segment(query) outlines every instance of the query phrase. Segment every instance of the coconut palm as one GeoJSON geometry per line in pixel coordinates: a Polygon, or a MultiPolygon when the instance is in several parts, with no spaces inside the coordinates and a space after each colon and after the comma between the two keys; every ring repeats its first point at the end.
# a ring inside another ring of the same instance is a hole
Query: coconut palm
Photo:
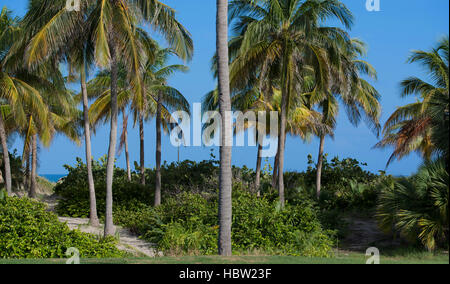
{"type": "Polygon", "coordinates": [[[155,200],[154,205],[158,207],[161,203],[161,128],[163,125],[166,130],[171,120],[171,111],[176,110],[182,110],[188,113],[190,112],[189,103],[181,93],[175,88],[168,86],[168,79],[173,73],[178,71],[185,72],[189,69],[183,65],[167,65],[167,62],[172,51],[169,49],[159,49],[156,53],[156,60],[148,63],[145,69],[143,81],[146,90],[156,103],[156,173],[155,196],[155,200]]]}
{"type": "MultiPolygon", "coordinates": [[[[11,174],[8,149],[7,144],[7,135],[5,121],[14,124],[9,127],[17,130],[27,124],[27,113],[31,113],[43,121],[47,121],[47,108],[43,101],[41,94],[36,86],[40,85],[38,78],[29,74],[26,70],[16,69],[14,63],[20,55],[10,55],[12,45],[15,40],[22,33],[18,24],[18,19],[11,17],[11,13],[4,7],[0,14],[0,26],[2,31],[0,34],[0,102],[1,106],[0,121],[0,139],[2,144],[3,156],[3,163],[5,167],[5,183],[8,196],[12,194],[11,178],[11,174]],[[7,60],[9,55],[10,60],[7,60]]],[[[45,131],[44,136],[48,137],[49,133],[45,131]]]]}
{"type": "Polygon", "coordinates": [[[175,11],[157,0],[128,0],[124,1],[110,0],[103,0],[81,1],[81,7],[83,11],[88,11],[87,15],[77,12],[66,12],[66,0],[50,1],[30,1],[30,12],[25,18],[33,38],[27,46],[27,60],[31,68],[36,65],[50,54],[60,52],[80,30],[79,27],[86,18],[89,29],[89,37],[93,44],[96,64],[102,68],[108,68],[111,73],[111,109],[110,132],[106,180],[106,203],[105,236],[114,234],[114,229],[112,211],[112,188],[117,139],[118,95],[118,89],[117,82],[118,78],[119,64],[124,64],[128,71],[128,77],[134,92],[139,94],[142,90],[141,74],[146,60],[146,52],[141,52],[143,43],[138,40],[135,30],[143,22],[150,23],[155,29],[163,34],[172,48],[184,58],[190,58],[192,54],[192,41],[188,32],[175,18],[175,11]]]}
{"type": "Polygon", "coordinates": [[[445,158],[448,166],[449,114],[449,47],[448,36],[438,42],[435,48],[428,52],[424,51],[413,51],[411,55],[408,59],[408,63],[418,63],[422,65],[429,74],[430,83],[416,77],[411,77],[402,81],[402,97],[416,95],[418,101],[398,108],[390,117],[385,124],[383,131],[384,138],[375,146],[381,148],[390,146],[394,146],[394,151],[388,161],[388,166],[394,159],[400,159],[415,151],[421,154],[425,160],[430,160],[433,156],[440,156],[445,158]]]}
{"type": "Polygon", "coordinates": [[[87,84],[88,70],[93,67],[94,61],[92,42],[86,38],[86,32],[81,34],[77,41],[73,44],[72,48],[68,54],[67,59],[70,65],[70,70],[69,81],[74,81],[78,79],[81,87],[81,103],[83,107],[83,122],[86,164],[87,168],[87,178],[89,190],[90,208],[90,220],[89,222],[91,226],[99,226],[100,224],[97,212],[97,204],[95,190],[94,178],[92,170],[92,158],[91,135],[91,129],[89,121],[89,100],[87,92],[87,84]]]}
{"type": "Polygon", "coordinates": [[[231,78],[242,81],[242,85],[246,85],[255,69],[264,73],[277,71],[280,83],[280,87],[282,95],[280,121],[280,127],[278,151],[278,186],[280,201],[283,206],[285,201],[283,173],[286,132],[286,121],[288,114],[290,97],[294,96],[300,81],[303,67],[308,64],[310,59],[323,60],[324,56],[319,50],[331,41],[346,41],[348,37],[344,31],[338,28],[322,27],[323,22],[330,19],[336,19],[348,28],[352,25],[353,18],[349,10],[338,0],[264,0],[260,1],[242,0],[236,0],[231,3],[231,18],[236,19],[234,30],[243,39],[237,57],[233,61],[231,78]]]}
{"type": "MultiPolygon", "coordinates": [[[[126,111],[129,105],[133,113],[135,121],[142,118],[147,119],[151,117],[156,117],[157,146],[156,155],[156,166],[155,207],[161,204],[161,126],[167,131],[170,127],[171,116],[170,113],[175,110],[182,110],[189,113],[189,104],[182,94],[175,88],[168,86],[168,78],[175,72],[179,71],[186,72],[188,67],[181,65],[166,65],[169,57],[173,52],[168,49],[161,49],[155,46],[156,50],[148,51],[154,53],[154,58],[148,61],[146,65],[142,80],[145,97],[142,100],[142,93],[135,94],[128,84],[125,70],[121,68],[119,74],[118,87],[119,85],[119,108],[124,115],[124,131],[122,137],[126,137],[126,111]],[[142,107],[139,105],[141,101],[146,101],[146,106],[142,107]],[[147,112],[143,114],[141,110],[146,108],[147,112]]],[[[110,97],[109,86],[111,78],[109,71],[102,71],[88,84],[88,93],[90,97],[97,97],[90,110],[90,117],[92,122],[96,123],[106,118],[110,119],[110,97]]],[[[126,138],[123,142],[127,149],[126,138]]]]}
{"type": "MultiPolygon", "coordinates": [[[[36,199],[37,178],[38,145],[40,141],[45,147],[49,147],[51,142],[56,134],[62,134],[79,145],[79,139],[80,135],[79,130],[80,114],[75,105],[77,105],[71,92],[66,90],[64,84],[60,85],[40,79],[40,83],[37,88],[43,96],[42,99],[47,108],[43,109],[48,113],[45,121],[36,116],[30,115],[28,122],[24,130],[24,159],[31,151],[31,166],[30,187],[29,196],[36,199]]],[[[26,113],[32,113],[30,110],[26,113]]],[[[55,69],[53,72],[58,73],[55,69]]],[[[33,80],[29,79],[30,83],[33,80]]]]}
{"type": "MultiPolygon", "coordinates": [[[[373,66],[358,57],[365,55],[367,49],[365,43],[357,39],[353,39],[348,45],[341,46],[338,54],[330,52],[328,61],[320,64],[321,65],[327,64],[330,67],[324,68],[318,65],[315,69],[317,73],[324,69],[330,70],[331,81],[328,88],[326,87],[315,89],[312,93],[312,102],[318,99],[323,118],[322,123],[329,126],[333,131],[336,126],[336,120],[339,113],[339,100],[344,105],[348,117],[351,123],[356,126],[360,123],[362,116],[365,116],[365,121],[370,128],[378,135],[380,127],[379,118],[381,114],[380,96],[376,89],[367,81],[362,78],[363,75],[375,80],[377,79],[377,74],[373,66]],[[318,92],[315,90],[323,90],[318,92]]],[[[321,174],[323,162],[325,136],[334,134],[330,132],[323,132],[318,135],[320,140],[317,168],[316,185],[317,198],[320,198],[321,186],[321,174]]]]}

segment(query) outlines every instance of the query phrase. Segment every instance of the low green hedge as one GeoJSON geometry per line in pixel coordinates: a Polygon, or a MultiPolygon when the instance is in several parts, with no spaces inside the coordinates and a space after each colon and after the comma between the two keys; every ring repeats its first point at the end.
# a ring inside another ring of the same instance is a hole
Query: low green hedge
{"type": "Polygon", "coordinates": [[[2,196],[0,200],[0,258],[64,258],[66,250],[71,247],[77,248],[80,253],[80,257],[87,258],[100,258],[119,257],[124,255],[116,248],[114,238],[100,239],[94,235],[86,234],[76,230],[72,231],[64,224],[59,222],[56,215],[50,212],[47,212],[44,204],[26,198],[22,198],[2,196]]]}

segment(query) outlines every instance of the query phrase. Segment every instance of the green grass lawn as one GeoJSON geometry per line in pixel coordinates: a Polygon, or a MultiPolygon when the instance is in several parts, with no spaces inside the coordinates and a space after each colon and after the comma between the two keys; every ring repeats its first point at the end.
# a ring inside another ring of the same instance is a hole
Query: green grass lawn
{"type": "MultiPolygon", "coordinates": [[[[302,257],[280,256],[236,256],[224,258],[217,256],[196,256],[174,257],[142,258],[106,259],[82,259],[81,264],[365,264],[366,260],[365,254],[352,253],[350,254],[341,254],[331,258],[312,258],[302,257]]],[[[389,256],[385,257],[381,256],[381,264],[449,264],[449,256],[445,254],[437,255],[432,255],[427,253],[406,256],[389,256]]],[[[66,259],[54,259],[32,260],[0,260],[0,264],[64,264],[66,259]]]]}

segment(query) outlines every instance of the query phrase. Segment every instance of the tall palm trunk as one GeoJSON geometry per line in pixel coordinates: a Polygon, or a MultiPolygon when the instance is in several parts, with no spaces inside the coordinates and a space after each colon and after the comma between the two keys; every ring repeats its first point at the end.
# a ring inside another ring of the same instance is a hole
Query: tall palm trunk
{"type": "Polygon", "coordinates": [[[131,170],[130,159],[129,152],[128,137],[128,133],[127,129],[125,129],[124,136],[125,155],[126,156],[127,174],[128,181],[131,182],[131,170]]]}
{"type": "Polygon", "coordinates": [[[231,237],[232,215],[232,182],[231,161],[232,149],[231,145],[232,141],[231,120],[231,106],[229,76],[228,37],[228,0],[217,0],[216,37],[216,42],[218,61],[219,100],[220,106],[220,113],[222,117],[221,137],[220,158],[220,181],[219,204],[219,235],[218,246],[219,254],[223,256],[232,256],[231,237]]]}
{"type": "Polygon", "coordinates": [[[144,120],[143,115],[141,112],[139,115],[139,123],[140,143],[140,164],[141,170],[140,168],[141,176],[141,181],[140,181],[142,185],[145,185],[145,153],[144,134],[144,120]]]}
{"type": "Polygon", "coordinates": [[[30,184],[30,188],[29,197],[32,198],[36,198],[37,196],[37,134],[32,135],[32,154],[31,171],[30,184]]]}
{"type": "Polygon", "coordinates": [[[92,167],[91,141],[90,132],[89,114],[88,97],[86,82],[86,67],[84,62],[80,74],[81,88],[83,99],[83,115],[84,121],[85,143],[85,148],[86,160],[88,179],[89,192],[90,206],[90,222],[91,226],[98,226],[100,225],[97,212],[95,189],[92,167]]]}
{"type": "Polygon", "coordinates": [[[256,169],[255,188],[256,193],[257,191],[257,196],[259,197],[261,193],[260,192],[260,182],[261,172],[262,156],[262,152],[263,148],[261,144],[259,143],[258,142],[257,160],[256,169]]]}
{"type": "Polygon", "coordinates": [[[161,114],[162,108],[161,99],[161,95],[158,96],[157,104],[156,125],[156,175],[155,196],[154,205],[155,207],[160,205],[161,203],[161,114]]]}
{"type": "Polygon", "coordinates": [[[319,150],[317,167],[316,180],[317,199],[321,198],[320,197],[321,189],[321,176],[323,164],[323,159],[324,147],[325,137],[326,136],[322,135],[320,137],[320,143],[319,150]]]}
{"type": "Polygon", "coordinates": [[[118,58],[116,47],[114,42],[110,44],[110,49],[112,62],[111,63],[111,121],[110,130],[109,147],[107,163],[106,182],[106,207],[104,236],[110,236],[114,235],[115,231],[113,220],[113,194],[112,190],[114,170],[115,158],[115,153],[117,140],[118,104],[118,92],[117,88],[118,74],[118,58]]]}
{"type": "Polygon", "coordinates": [[[12,195],[12,184],[11,169],[10,164],[9,153],[7,143],[6,131],[2,113],[0,113],[0,138],[2,146],[3,154],[3,162],[5,170],[5,176],[4,178],[8,197],[12,195]]]}
{"type": "Polygon", "coordinates": [[[274,164],[272,179],[272,188],[277,188],[278,177],[279,159],[279,154],[277,150],[277,153],[275,157],[274,164]]]}
{"type": "Polygon", "coordinates": [[[286,129],[287,111],[288,107],[289,95],[291,86],[290,85],[290,68],[289,51],[286,47],[284,50],[285,53],[283,61],[284,69],[282,82],[284,84],[282,92],[281,107],[280,132],[279,142],[278,147],[278,152],[279,156],[278,158],[279,162],[278,167],[278,188],[280,203],[283,208],[285,203],[284,178],[284,161],[285,151],[286,129]]]}

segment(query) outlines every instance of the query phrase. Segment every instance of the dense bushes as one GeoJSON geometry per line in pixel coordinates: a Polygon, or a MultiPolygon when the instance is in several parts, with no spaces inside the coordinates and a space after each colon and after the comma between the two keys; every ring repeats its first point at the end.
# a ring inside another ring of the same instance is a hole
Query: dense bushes
{"type": "MultiPolygon", "coordinates": [[[[342,212],[362,209],[367,210],[375,207],[379,191],[377,186],[381,181],[390,177],[384,176],[384,173],[377,175],[362,169],[367,165],[354,159],[348,158],[340,160],[337,156],[329,162],[325,154],[323,164],[321,197],[319,201],[320,207],[325,210],[338,210],[342,212]]],[[[299,173],[295,172],[285,172],[286,196],[287,200],[291,203],[295,203],[306,196],[311,199],[315,199],[316,194],[315,189],[317,168],[310,154],[308,157],[308,167],[307,171],[299,173]]]]}
{"type": "MultiPolygon", "coordinates": [[[[161,168],[162,176],[162,200],[166,199],[184,192],[198,193],[206,197],[213,195],[218,187],[218,169],[217,162],[213,160],[199,162],[189,161],[184,161],[179,163],[163,164],[161,168]]],[[[87,168],[80,158],[77,158],[77,164],[74,166],[64,165],[69,174],[60,181],[55,188],[55,193],[62,198],[57,207],[57,212],[59,216],[80,217],[89,217],[89,190],[87,180],[87,168]]],[[[147,169],[145,173],[146,177],[146,186],[141,186],[139,173],[135,172],[132,173],[132,181],[128,182],[126,170],[115,168],[114,177],[114,207],[129,209],[139,206],[153,204],[155,179],[155,171],[152,169],[147,169]]],[[[104,213],[106,192],[106,159],[103,158],[98,161],[93,161],[93,171],[97,201],[98,214],[101,218],[104,213]]],[[[245,168],[241,168],[233,168],[234,181],[245,185],[251,189],[254,178],[254,171],[245,168]]]]}
{"type": "Polygon", "coordinates": [[[421,168],[417,174],[409,178],[403,178],[396,181],[388,182],[384,183],[380,197],[377,213],[381,226],[385,231],[398,233],[410,240],[414,242],[420,241],[424,246],[430,250],[434,250],[438,247],[444,247],[448,248],[449,234],[449,213],[448,209],[449,191],[449,175],[446,169],[445,162],[441,161],[431,163],[427,163],[421,168]]]}
{"type": "MultiPolygon", "coordinates": [[[[87,170],[86,165],[82,163],[82,160],[78,158],[76,166],[74,167],[66,165],[65,167],[69,173],[55,187],[55,193],[62,198],[59,202],[56,210],[59,216],[80,217],[89,218],[89,189],[87,181],[87,170]]],[[[119,168],[115,168],[113,185],[114,191],[114,201],[115,206],[121,206],[132,207],[140,203],[151,204],[153,199],[153,192],[139,184],[137,175],[133,177],[134,181],[130,183],[127,179],[127,172],[119,168]]],[[[98,213],[101,218],[104,213],[106,194],[106,160],[102,158],[99,162],[94,161],[93,166],[98,213]]]]}
{"type": "MultiPolygon", "coordinates": [[[[288,203],[283,210],[278,207],[277,192],[270,187],[271,180],[270,167],[265,166],[262,175],[262,198],[257,198],[254,192],[255,171],[247,168],[233,168],[233,249],[238,252],[261,251],[265,253],[297,255],[328,256],[332,246],[332,238],[336,233],[335,229],[341,229],[343,208],[347,210],[366,206],[374,207],[378,193],[374,185],[379,177],[361,169],[363,164],[351,159],[340,160],[336,158],[329,163],[325,158],[324,169],[324,197],[318,202],[315,198],[315,172],[311,158],[309,169],[303,173],[286,173],[287,195],[288,203]]],[[[156,208],[152,208],[155,174],[153,169],[146,169],[146,186],[139,185],[139,173],[133,173],[131,183],[127,179],[126,172],[120,169],[115,169],[114,188],[114,219],[115,223],[129,228],[143,238],[158,245],[160,249],[171,254],[215,254],[217,250],[217,239],[218,229],[217,211],[218,167],[217,162],[213,160],[200,162],[185,161],[180,163],[166,164],[162,165],[162,183],[163,205],[156,208]]],[[[66,166],[70,174],[56,187],[56,193],[63,198],[57,209],[59,214],[77,217],[87,217],[89,213],[89,193],[86,181],[86,168],[79,159],[75,167],[66,166]]],[[[93,163],[99,213],[103,213],[105,194],[105,168],[104,161],[93,163]]]]}
{"type": "Polygon", "coordinates": [[[117,257],[124,255],[115,248],[115,240],[110,238],[106,239],[99,239],[95,236],[82,233],[78,231],[72,231],[64,224],[60,223],[55,214],[45,211],[45,205],[25,198],[21,199],[14,197],[7,197],[3,194],[0,198],[0,258],[60,258],[65,257],[65,253],[68,248],[73,247],[77,248],[80,252],[80,256],[86,258],[96,257],[94,258],[117,257]]]}
{"type": "MultiPolygon", "coordinates": [[[[283,210],[279,207],[277,202],[264,198],[257,198],[252,194],[236,186],[233,193],[233,212],[232,239],[234,251],[243,253],[255,251],[260,251],[265,253],[312,256],[329,256],[333,243],[328,232],[323,232],[312,203],[306,200],[299,206],[287,205],[283,210]]],[[[117,210],[115,217],[117,222],[131,229],[149,241],[158,243],[159,248],[170,254],[217,254],[217,236],[218,232],[217,207],[217,200],[216,195],[207,200],[199,194],[189,193],[183,193],[175,197],[171,197],[161,206],[155,209],[147,207],[135,212],[117,210]]]]}

